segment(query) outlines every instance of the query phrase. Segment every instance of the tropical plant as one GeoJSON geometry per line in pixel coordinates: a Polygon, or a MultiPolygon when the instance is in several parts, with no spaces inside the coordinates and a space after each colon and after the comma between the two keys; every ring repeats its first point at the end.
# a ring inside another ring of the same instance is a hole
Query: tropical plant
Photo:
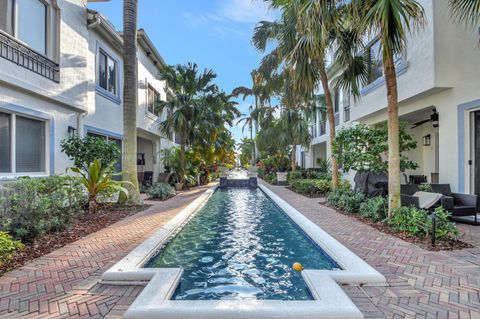
{"type": "MultiPolygon", "coordinates": [[[[137,173],[137,120],[136,120],[138,100],[138,90],[137,35],[137,22],[138,0],[123,0],[123,72],[124,76],[123,95],[123,160],[122,162],[124,171],[122,175],[122,179],[129,182],[124,184],[128,189],[128,201],[132,204],[141,204],[137,173]]],[[[109,166],[103,165],[104,168],[109,166]]]]}
{"type": "Polygon", "coordinates": [[[356,23],[369,34],[378,34],[378,37],[381,49],[382,61],[387,93],[388,137],[388,169],[389,209],[388,216],[391,217],[392,211],[400,207],[400,171],[401,171],[399,122],[398,109],[398,96],[395,61],[395,55],[401,54],[404,49],[406,40],[408,33],[416,29],[425,23],[425,15],[423,7],[416,0],[352,0],[351,5],[353,9],[353,16],[357,18],[356,23]]]}
{"type": "Polygon", "coordinates": [[[386,217],[386,213],[388,209],[388,202],[386,198],[378,196],[379,197],[374,197],[366,199],[366,201],[362,203],[359,208],[359,215],[372,221],[377,222],[384,220],[386,217]]]}
{"type": "Polygon", "coordinates": [[[165,200],[171,197],[175,196],[175,189],[168,184],[164,183],[158,183],[147,189],[146,193],[148,194],[150,200],[151,199],[156,199],[165,200]]]}
{"type": "MultiPolygon", "coordinates": [[[[414,236],[426,237],[430,235],[432,231],[432,219],[427,211],[410,206],[404,206],[396,210],[388,221],[388,223],[393,229],[407,233],[414,236]]],[[[441,207],[435,209],[436,227],[435,237],[438,239],[444,239],[452,236],[456,238],[460,234],[454,223],[450,222],[450,214],[441,207]]]]}
{"type": "Polygon", "coordinates": [[[253,139],[245,138],[243,138],[239,146],[240,156],[240,162],[243,167],[244,167],[256,164],[253,162],[255,154],[255,144],[253,139]]]}
{"type": "Polygon", "coordinates": [[[24,246],[21,242],[14,239],[7,232],[1,231],[0,232],[0,267],[1,267],[11,261],[16,252],[24,248],[24,246]]]}
{"type": "MultiPolygon", "coordinates": [[[[332,152],[334,156],[345,171],[353,170],[360,172],[372,171],[377,173],[382,172],[387,172],[389,166],[388,161],[389,144],[387,123],[385,122],[372,126],[361,124],[345,128],[339,131],[335,139],[332,144],[332,152]]],[[[417,144],[413,136],[407,132],[407,122],[400,122],[399,127],[400,163],[400,169],[402,172],[408,169],[415,169],[419,166],[407,157],[405,153],[416,148],[417,144]]]]}
{"type": "MultiPolygon", "coordinates": [[[[196,130],[199,126],[199,121],[201,110],[208,99],[212,98],[216,90],[216,86],[211,81],[216,78],[216,74],[211,70],[206,69],[200,73],[196,64],[189,63],[186,65],[179,64],[175,66],[163,65],[160,72],[160,79],[165,81],[167,89],[171,90],[172,96],[166,101],[159,101],[157,107],[160,113],[165,109],[168,111],[166,119],[160,124],[160,131],[168,137],[173,131],[180,136],[180,149],[179,168],[180,182],[184,183],[185,169],[186,164],[185,157],[187,146],[193,144],[196,136],[196,130]]],[[[203,120],[201,123],[206,124],[203,120]]]]}
{"type": "Polygon", "coordinates": [[[332,206],[349,213],[356,213],[360,210],[360,205],[365,201],[365,195],[361,192],[344,187],[343,189],[339,188],[338,189],[334,189],[328,194],[327,198],[327,202],[332,206]]]}
{"type": "Polygon", "coordinates": [[[28,242],[45,235],[50,232],[62,230],[69,227],[78,216],[82,214],[87,202],[87,197],[82,185],[76,178],[69,176],[60,176],[54,175],[43,178],[22,178],[8,183],[4,185],[5,189],[0,200],[0,231],[5,231],[9,233],[16,239],[28,242]]]}
{"type": "Polygon", "coordinates": [[[452,16],[455,20],[468,26],[474,27],[480,20],[480,0],[449,0],[449,5],[452,12],[452,16]]]}
{"type": "Polygon", "coordinates": [[[127,185],[134,187],[129,181],[116,181],[112,179],[113,176],[119,174],[113,174],[112,171],[111,165],[103,166],[100,161],[96,159],[92,163],[88,168],[88,170],[82,170],[76,167],[69,168],[72,171],[78,174],[78,179],[85,188],[89,195],[88,200],[88,209],[89,213],[96,213],[98,210],[98,195],[106,192],[114,191],[123,194],[127,199],[129,195],[128,189],[123,185],[127,185]]]}
{"type": "MultiPolygon", "coordinates": [[[[363,57],[356,55],[361,41],[357,31],[345,16],[346,11],[344,1],[292,0],[272,0],[273,6],[281,10],[282,14],[280,19],[274,22],[262,21],[256,27],[253,39],[254,45],[263,53],[267,47],[268,40],[274,39],[278,45],[262,59],[262,64],[259,69],[268,74],[281,66],[290,79],[298,98],[308,101],[315,95],[318,82],[321,83],[324,94],[322,98],[325,103],[329,126],[330,141],[335,138],[335,121],[331,89],[329,85],[330,78],[327,69],[327,57],[332,51],[336,61],[343,62],[333,70],[337,73],[335,86],[355,95],[359,95],[358,84],[366,79],[366,69],[363,57]]],[[[331,161],[332,171],[332,178],[334,187],[338,187],[338,169],[336,161],[333,157],[331,161]]]]}
{"type": "Polygon", "coordinates": [[[82,138],[76,135],[61,141],[61,149],[72,161],[73,159],[74,166],[80,169],[87,169],[95,159],[99,159],[102,165],[106,166],[117,161],[121,155],[120,149],[116,143],[94,136],[86,136],[82,138]]]}

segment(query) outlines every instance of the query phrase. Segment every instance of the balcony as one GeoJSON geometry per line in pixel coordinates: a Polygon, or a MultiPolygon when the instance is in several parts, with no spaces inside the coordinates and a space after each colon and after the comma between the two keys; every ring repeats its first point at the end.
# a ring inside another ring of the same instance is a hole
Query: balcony
{"type": "Polygon", "coordinates": [[[60,70],[59,65],[42,55],[29,48],[12,37],[0,31],[0,55],[1,57],[27,69],[48,79],[58,83],[60,70]]]}

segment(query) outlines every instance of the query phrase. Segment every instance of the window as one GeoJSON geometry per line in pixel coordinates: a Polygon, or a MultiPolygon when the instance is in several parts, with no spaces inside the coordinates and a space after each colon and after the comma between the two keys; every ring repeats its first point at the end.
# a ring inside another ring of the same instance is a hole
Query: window
{"type": "Polygon", "coordinates": [[[0,2],[0,29],[13,36],[14,34],[14,27],[13,23],[14,19],[13,20],[14,12],[13,8],[14,6],[14,0],[3,0],[1,1],[0,2]]]}
{"type": "Polygon", "coordinates": [[[339,99],[340,97],[338,88],[334,90],[334,112],[335,126],[339,125],[340,124],[339,107],[340,101],[339,99]]]}
{"type": "Polygon", "coordinates": [[[13,114],[0,113],[0,173],[41,173],[46,171],[46,122],[13,114]]]}
{"type": "Polygon", "coordinates": [[[34,50],[45,55],[47,54],[47,4],[41,0],[2,0],[0,3],[0,28],[5,32],[17,38],[34,50]]]}
{"type": "Polygon", "coordinates": [[[342,121],[346,122],[350,121],[350,96],[348,91],[343,91],[342,104],[343,104],[344,114],[344,120],[342,121]]]}
{"type": "Polygon", "coordinates": [[[153,87],[149,85],[148,88],[148,97],[147,106],[148,112],[157,115],[155,116],[159,116],[158,106],[157,106],[159,101],[161,100],[160,93],[153,88],[153,87]]]}
{"type": "Polygon", "coordinates": [[[102,50],[99,50],[98,65],[98,86],[103,89],[115,96],[117,95],[117,62],[102,50]]]}
{"type": "Polygon", "coordinates": [[[16,121],[16,172],[45,172],[45,122],[17,116],[16,121]]]}
{"type": "Polygon", "coordinates": [[[369,67],[369,74],[367,82],[367,84],[369,84],[373,82],[377,79],[383,76],[383,69],[382,54],[380,48],[380,41],[376,39],[366,50],[367,55],[371,61],[371,65],[369,67]]]}
{"type": "Polygon", "coordinates": [[[39,0],[22,0],[20,1],[16,0],[17,11],[17,37],[33,49],[43,54],[46,54],[46,25],[47,7],[45,3],[39,0]]]}
{"type": "Polygon", "coordinates": [[[0,172],[3,173],[7,172],[11,172],[11,116],[8,114],[0,113],[0,172]]]}
{"type": "MultiPolygon", "coordinates": [[[[383,60],[381,48],[379,39],[377,39],[368,46],[365,51],[366,55],[370,58],[371,64],[369,67],[369,75],[367,81],[367,85],[375,81],[383,76],[383,60]]],[[[397,64],[401,59],[401,54],[394,54],[394,63],[397,64]]]]}

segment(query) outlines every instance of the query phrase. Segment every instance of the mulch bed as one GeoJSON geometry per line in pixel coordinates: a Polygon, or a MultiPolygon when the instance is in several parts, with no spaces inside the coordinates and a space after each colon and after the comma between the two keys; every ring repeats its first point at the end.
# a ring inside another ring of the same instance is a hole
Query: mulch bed
{"type": "Polygon", "coordinates": [[[431,246],[431,240],[430,236],[427,238],[423,238],[410,235],[410,234],[392,229],[391,227],[381,222],[374,222],[368,219],[364,218],[357,214],[352,214],[338,209],[327,204],[325,200],[318,203],[320,204],[329,207],[340,213],[354,218],[382,232],[395,237],[399,238],[403,240],[414,244],[426,250],[431,251],[448,251],[459,250],[467,248],[473,248],[474,246],[468,243],[458,240],[453,239],[443,240],[437,239],[435,246],[431,246]]]}
{"type": "Polygon", "coordinates": [[[100,230],[126,217],[133,215],[149,208],[152,205],[134,206],[102,205],[97,214],[91,214],[85,213],[79,217],[75,223],[70,228],[66,230],[49,234],[30,243],[25,244],[25,248],[17,254],[15,256],[12,261],[0,267],[0,276],[6,272],[20,267],[24,265],[28,262],[51,252],[77,240],[90,234],[100,230]]]}

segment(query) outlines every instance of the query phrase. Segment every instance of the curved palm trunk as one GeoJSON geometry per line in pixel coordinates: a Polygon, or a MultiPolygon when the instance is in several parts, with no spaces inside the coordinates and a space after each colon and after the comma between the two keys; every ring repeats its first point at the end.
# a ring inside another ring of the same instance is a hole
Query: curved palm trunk
{"type": "Polygon", "coordinates": [[[296,145],[294,140],[294,143],[292,147],[291,164],[291,170],[294,171],[296,170],[296,145]]]}
{"type": "MultiPolygon", "coordinates": [[[[322,85],[324,91],[327,114],[329,125],[329,133],[330,143],[332,143],[335,138],[336,133],[335,130],[335,121],[332,97],[328,83],[328,79],[325,68],[323,62],[321,62],[320,72],[320,76],[322,85]]],[[[330,160],[331,161],[332,175],[332,184],[333,188],[338,188],[338,168],[336,159],[332,156],[330,160]]]]}
{"type": "Polygon", "coordinates": [[[137,140],[136,125],[137,99],[138,90],[137,89],[137,59],[136,55],[137,49],[137,14],[138,4],[137,0],[124,0],[123,5],[123,42],[123,61],[124,76],[123,99],[123,122],[124,128],[123,151],[123,165],[124,167],[123,180],[131,182],[134,186],[126,184],[129,192],[128,203],[133,204],[140,204],[141,202],[139,191],[137,173],[137,140]]]}
{"type": "Polygon", "coordinates": [[[384,70],[387,92],[387,100],[388,104],[387,108],[388,116],[388,179],[389,201],[389,206],[388,217],[391,218],[392,210],[400,207],[400,167],[399,134],[398,98],[396,75],[393,54],[392,50],[388,50],[383,53],[388,55],[384,57],[384,70]]]}

